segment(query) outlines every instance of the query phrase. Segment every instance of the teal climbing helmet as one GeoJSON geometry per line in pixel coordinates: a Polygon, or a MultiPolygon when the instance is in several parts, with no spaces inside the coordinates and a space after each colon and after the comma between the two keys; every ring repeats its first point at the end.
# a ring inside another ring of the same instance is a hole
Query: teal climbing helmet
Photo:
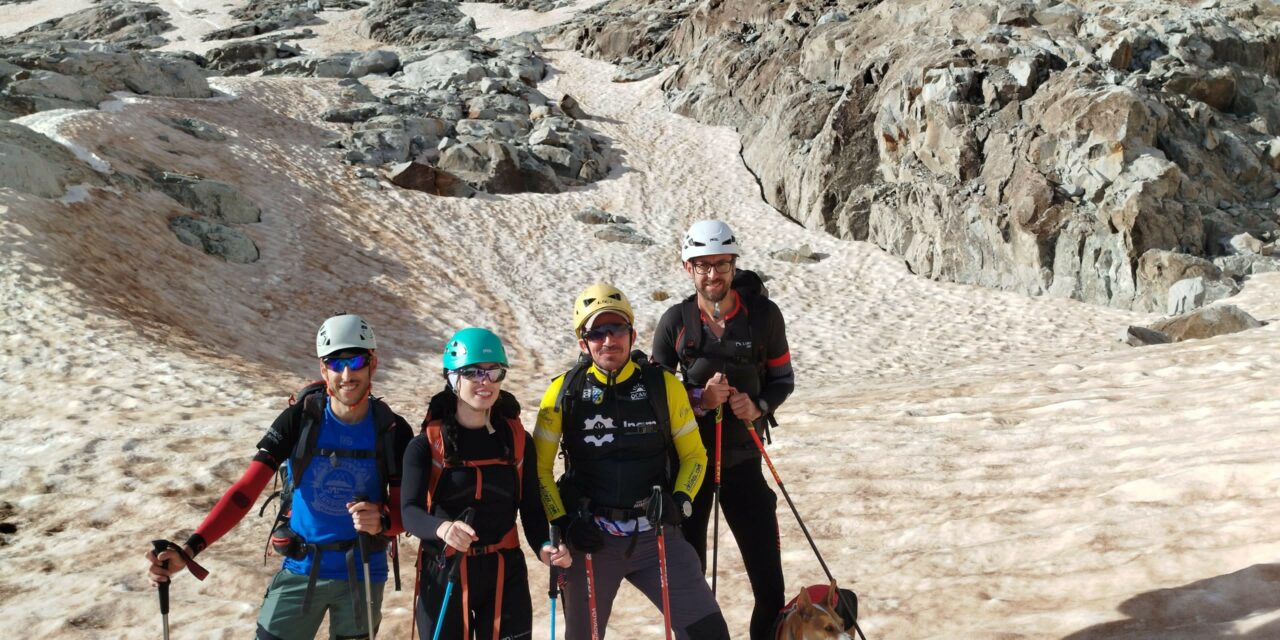
{"type": "Polygon", "coordinates": [[[457,331],[446,343],[443,356],[443,368],[447,371],[455,370],[473,364],[492,362],[508,367],[508,361],[503,344],[499,337],[487,328],[469,327],[457,331]]]}

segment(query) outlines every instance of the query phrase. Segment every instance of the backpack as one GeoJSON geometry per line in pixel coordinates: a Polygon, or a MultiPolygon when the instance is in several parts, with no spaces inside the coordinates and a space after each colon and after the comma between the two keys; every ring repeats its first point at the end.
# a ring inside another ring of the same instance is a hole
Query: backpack
{"type": "MultiPolygon", "coordinates": [[[[375,398],[370,397],[370,409],[373,413],[376,444],[373,452],[363,451],[316,449],[327,400],[326,383],[320,380],[309,383],[289,398],[288,406],[302,405],[298,415],[298,437],[293,446],[287,465],[282,462],[277,470],[272,492],[260,507],[259,514],[261,518],[272,500],[279,498],[279,507],[271,528],[273,534],[281,524],[287,525],[291,512],[292,492],[296,488],[288,470],[291,466],[293,479],[301,479],[312,460],[317,454],[323,457],[375,458],[380,480],[382,494],[378,501],[385,505],[388,499],[386,487],[388,479],[400,474],[400,461],[395,454],[395,418],[388,406],[375,398]]],[[[391,542],[395,588],[401,590],[397,540],[391,542]]],[[[274,536],[269,535],[264,555],[264,565],[273,545],[274,536]]]]}
{"type": "MultiPolygon", "coordinates": [[[[465,460],[455,466],[445,463],[444,439],[440,420],[430,420],[422,428],[433,454],[427,493],[427,508],[429,512],[434,505],[434,494],[440,478],[446,468],[469,467],[477,468],[500,464],[513,464],[507,460],[500,458],[494,458],[478,460],[465,460]]],[[[517,488],[516,499],[518,503],[522,497],[523,485],[523,466],[525,455],[525,431],[518,419],[509,417],[504,420],[512,432],[512,450],[517,477],[517,488]]]]}
{"type": "MultiPolygon", "coordinates": [[[[749,333],[752,345],[752,360],[762,384],[767,374],[767,343],[765,339],[769,334],[769,311],[764,303],[768,296],[768,292],[760,275],[752,270],[738,270],[730,285],[739,295],[743,311],[747,316],[749,333]]],[[[681,367],[686,373],[699,356],[703,331],[687,329],[691,327],[701,327],[701,313],[697,301],[697,294],[692,294],[681,302],[681,325],[676,338],[676,346],[681,367]]],[[[766,440],[771,443],[768,426],[778,426],[771,412],[767,417],[768,422],[765,431],[766,440]]]]}
{"type": "MultiPolygon", "coordinates": [[[[656,362],[651,362],[643,351],[636,349],[631,352],[630,358],[638,367],[660,431],[669,454],[667,474],[667,483],[673,482],[678,462],[678,455],[674,450],[664,374],[670,371],[656,362]]],[[[589,354],[581,353],[576,364],[565,374],[561,388],[555,404],[555,410],[563,416],[571,416],[575,402],[580,399],[588,370],[593,363],[589,354]]],[[[565,459],[566,475],[568,474],[570,463],[562,448],[560,456],[565,459]]]]}

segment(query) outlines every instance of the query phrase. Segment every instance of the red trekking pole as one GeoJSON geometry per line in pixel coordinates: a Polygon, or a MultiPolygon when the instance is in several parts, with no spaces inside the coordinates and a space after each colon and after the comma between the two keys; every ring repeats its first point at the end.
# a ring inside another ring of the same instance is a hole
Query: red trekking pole
{"type": "Polygon", "coordinates": [[[585,556],[585,571],[589,600],[589,614],[592,640],[599,640],[598,617],[598,613],[594,580],[593,561],[592,554],[588,552],[585,556]]]}
{"type": "MultiPolygon", "coordinates": [[[[766,463],[779,489],[782,493],[824,572],[831,583],[835,583],[835,579],[821,555],[813,539],[780,477],[754,427],[746,420],[741,421],[746,428],[766,463]]],[[[860,637],[865,640],[865,636],[855,620],[854,627],[860,637]]]]}
{"type": "Polygon", "coordinates": [[[648,518],[651,524],[656,530],[656,537],[658,553],[665,633],[666,640],[672,640],[672,628],[668,578],[662,508],[663,504],[662,487],[658,485],[654,485],[650,500],[648,518]]]}

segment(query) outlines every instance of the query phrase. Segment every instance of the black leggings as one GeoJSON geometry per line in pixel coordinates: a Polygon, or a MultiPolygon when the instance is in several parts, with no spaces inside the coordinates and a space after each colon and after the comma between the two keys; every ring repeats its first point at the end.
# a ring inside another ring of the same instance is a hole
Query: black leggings
{"type": "MultiPolygon", "coordinates": [[[[761,461],[757,458],[721,470],[720,504],[723,516],[736,541],[744,562],[756,603],[751,617],[750,634],[751,640],[772,640],[774,620],[785,602],[785,587],[780,555],[780,540],[776,515],[777,497],[763,477],[761,461]]],[[[708,566],[707,544],[709,523],[713,508],[714,474],[708,474],[694,502],[692,516],[684,521],[682,528],[686,538],[697,552],[705,573],[708,566]]]]}
{"type": "MultiPolygon", "coordinates": [[[[494,636],[494,608],[496,603],[498,554],[504,554],[504,579],[499,639],[504,640],[527,640],[531,637],[532,621],[532,606],[525,560],[520,548],[468,558],[467,602],[471,621],[471,638],[478,640],[492,640],[494,636]]],[[[417,603],[417,625],[419,637],[430,640],[433,636],[446,589],[442,579],[438,579],[438,565],[434,558],[424,557],[422,572],[419,577],[422,590],[417,603]]],[[[462,609],[462,586],[459,578],[452,591],[440,638],[463,638],[462,609]]]]}

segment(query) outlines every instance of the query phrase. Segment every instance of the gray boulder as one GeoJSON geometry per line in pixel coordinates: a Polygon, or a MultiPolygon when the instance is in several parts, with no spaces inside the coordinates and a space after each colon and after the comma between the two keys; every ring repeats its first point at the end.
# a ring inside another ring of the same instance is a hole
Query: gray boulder
{"type": "Polygon", "coordinates": [[[301,56],[269,61],[262,70],[264,75],[287,75],[307,77],[332,78],[343,78],[347,77],[353,61],[357,54],[353,52],[344,52],[322,56],[301,56]]]}
{"type": "Polygon", "coordinates": [[[78,185],[102,186],[107,184],[107,179],[76,158],[67,148],[44,135],[17,123],[0,121],[0,188],[6,188],[47,199],[60,198],[66,193],[68,187],[78,185]]]}
{"type": "Polygon", "coordinates": [[[405,162],[392,167],[388,174],[389,180],[397,186],[424,192],[439,196],[454,197],[471,197],[477,192],[462,180],[444,171],[438,170],[429,165],[416,162],[405,162]]]}
{"type": "Polygon", "coordinates": [[[1141,326],[1134,326],[1130,325],[1123,333],[1120,340],[1130,346],[1136,347],[1170,343],[1174,341],[1168,334],[1141,326]]]}
{"type": "Polygon", "coordinates": [[[620,69],[611,76],[611,82],[620,83],[634,82],[647,79],[657,75],[662,71],[661,67],[653,66],[631,69],[620,69]]]}
{"type": "Polygon", "coordinates": [[[1214,259],[1215,266],[1219,267],[1225,276],[1238,280],[1259,273],[1280,271],[1280,260],[1275,257],[1250,253],[1219,257],[1214,259]]]}
{"type": "Polygon", "coordinates": [[[620,224],[611,224],[596,231],[594,237],[604,241],[646,246],[655,244],[652,240],[640,234],[634,229],[629,226],[620,224]]]}
{"type": "Polygon", "coordinates": [[[608,224],[613,224],[624,225],[630,222],[627,218],[608,213],[601,209],[594,207],[587,207],[574,214],[574,219],[580,222],[593,225],[608,224]]]}
{"type": "Polygon", "coordinates": [[[201,178],[170,172],[157,172],[152,176],[158,187],[165,193],[185,206],[218,222],[237,223],[249,223],[260,222],[262,212],[258,206],[238,192],[232,185],[219,181],[201,178]]]}
{"type": "Polygon", "coordinates": [[[1189,312],[1216,301],[1231,296],[1238,292],[1238,288],[1233,280],[1220,280],[1208,281],[1203,277],[1195,277],[1177,281],[1169,290],[1168,294],[1167,315],[1177,315],[1189,312]]]}
{"type": "Polygon", "coordinates": [[[225,141],[227,137],[223,134],[212,124],[195,118],[176,118],[160,117],[159,120],[169,126],[179,130],[200,140],[215,142],[225,141]]]}
{"type": "Polygon", "coordinates": [[[372,74],[392,74],[400,68],[400,58],[394,51],[376,50],[357,55],[350,63],[347,75],[353,78],[357,78],[372,74]]]}
{"type": "MultiPolygon", "coordinates": [[[[1229,278],[1225,278],[1219,268],[1208,260],[1182,253],[1152,249],[1143,255],[1139,262],[1137,273],[1137,293],[1135,300],[1137,307],[1151,311],[1162,311],[1177,305],[1171,290],[1176,282],[1190,279],[1199,279],[1201,292],[1201,305],[1237,293],[1238,285],[1229,278]]],[[[1188,291],[1187,287],[1195,287],[1195,283],[1188,283],[1181,291],[1188,291]]]]}
{"type": "Polygon", "coordinates": [[[259,250],[254,242],[240,230],[215,221],[210,221],[181,214],[170,221],[170,228],[181,243],[203,250],[209,255],[221,258],[231,263],[244,264],[255,262],[260,258],[259,250]]]}
{"type": "Polygon", "coordinates": [[[1150,329],[1167,334],[1176,342],[1194,339],[1203,339],[1233,333],[1263,326],[1261,322],[1234,305],[1219,305],[1204,308],[1156,323],[1150,329]]]}
{"type": "Polygon", "coordinates": [[[451,49],[431,54],[424,58],[404,65],[399,80],[405,86],[410,88],[429,89],[461,79],[469,81],[477,81],[484,77],[484,67],[478,63],[478,57],[468,49],[451,49]]]}
{"type": "Polygon", "coordinates": [[[272,40],[261,40],[231,43],[211,49],[206,53],[209,67],[220,71],[227,75],[244,75],[262,70],[276,60],[293,58],[301,55],[301,50],[296,47],[272,40]]]}

